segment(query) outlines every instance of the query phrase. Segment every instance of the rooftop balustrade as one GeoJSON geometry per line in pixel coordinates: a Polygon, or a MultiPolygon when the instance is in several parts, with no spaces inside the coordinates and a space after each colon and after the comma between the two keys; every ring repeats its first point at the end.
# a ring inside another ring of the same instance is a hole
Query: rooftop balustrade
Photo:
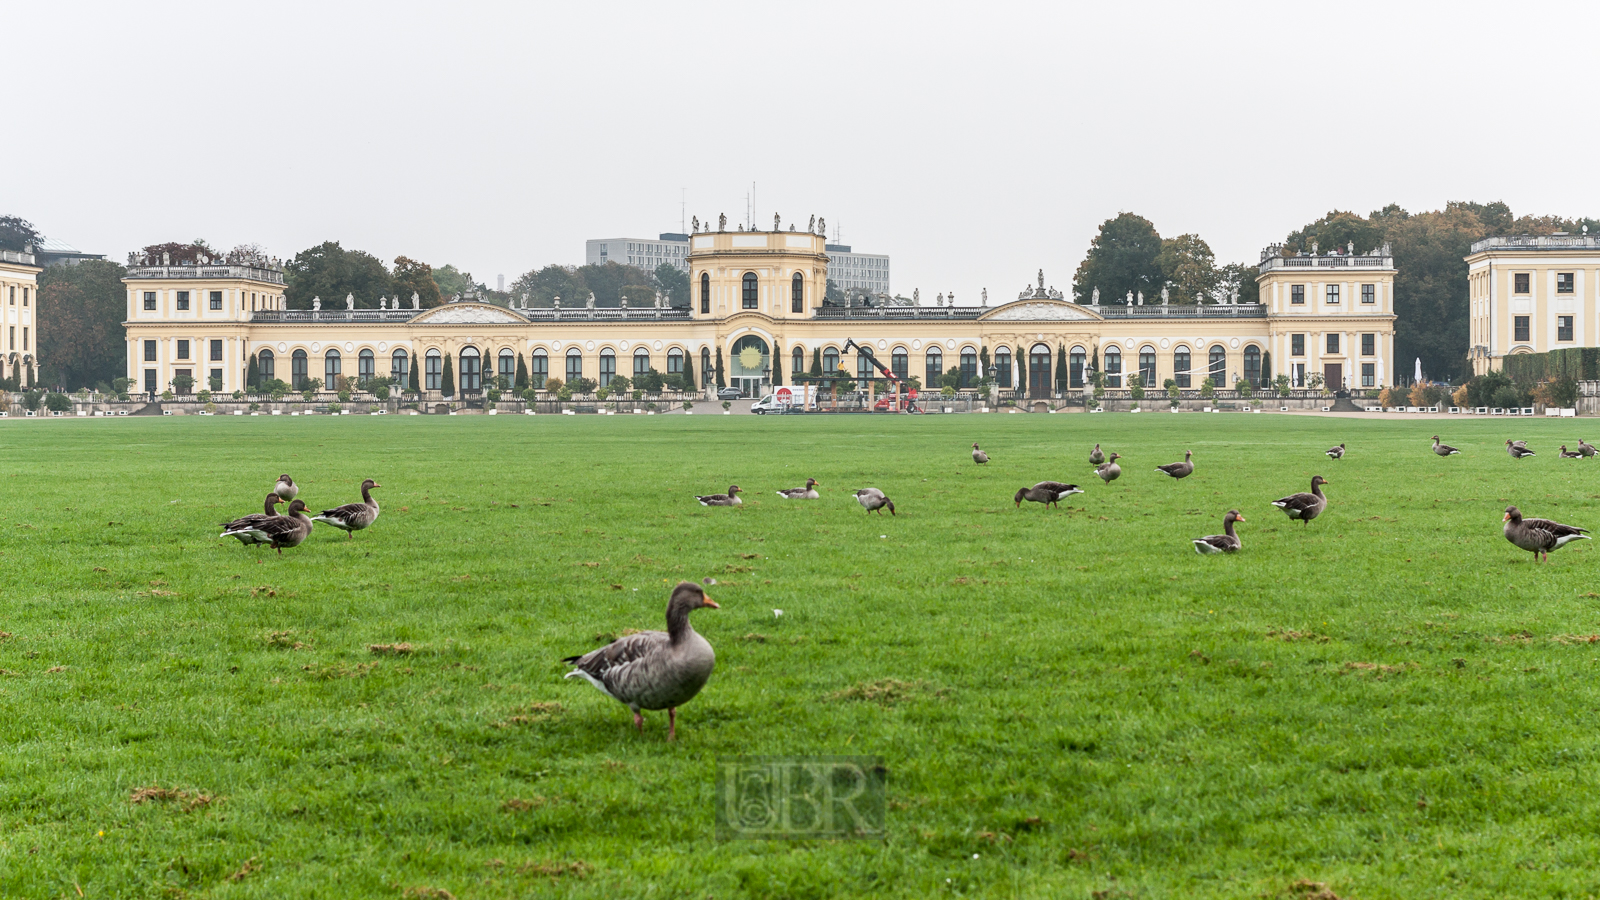
{"type": "Polygon", "coordinates": [[[1519,235],[1491,237],[1472,243],[1470,253],[1476,253],[1488,250],[1521,250],[1534,251],[1541,250],[1600,249],[1600,235],[1578,234],[1580,235],[1519,235]]]}
{"type": "Polygon", "coordinates": [[[213,265],[132,266],[128,268],[125,278],[134,279],[250,280],[275,284],[284,284],[284,273],[279,269],[253,266],[220,264],[213,265]]]}

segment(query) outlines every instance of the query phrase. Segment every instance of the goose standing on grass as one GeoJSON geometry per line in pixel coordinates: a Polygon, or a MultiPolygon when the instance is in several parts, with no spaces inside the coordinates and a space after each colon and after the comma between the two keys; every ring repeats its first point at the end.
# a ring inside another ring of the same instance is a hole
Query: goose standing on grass
{"type": "Polygon", "coordinates": [[[1064,499],[1073,494],[1084,493],[1076,484],[1067,484],[1050,481],[1045,481],[1036,484],[1030,488],[1019,488],[1014,496],[1014,501],[1019,509],[1023,500],[1056,506],[1059,500],[1064,499]]]}
{"type": "Polygon", "coordinates": [[[978,444],[974,442],[972,456],[976,464],[986,464],[990,459],[988,455],[980,449],[978,444]]]}
{"type": "Polygon", "coordinates": [[[1104,463],[1100,464],[1096,469],[1096,475],[1107,484],[1121,476],[1121,468],[1116,461],[1121,458],[1119,453],[1112,452],[1104,463]]]}
{"type": "Polygon", "coordinates": [[[1337,460],[1341,459],[1345,452],[1345,443],[1341,444],[1329,449],[1324,452],[1330,459],[1337,460]]]}
{"type": "Polygon", "coordinates": [[[1586,458],[1592,457],[1596,455],[1596,448],[1580,438],[1577,447],[1580,454],[1586,458]]]}
{"type": "Polygon", "coordinates": [[[692,628],[688,617],[693,610],[705,607],[720,609],[697,583],[680,582],[672,592],[666,613],[668,631],[646,631],[630,634],[592,652],[562,659],[575,668],[564,677],[581,677],[608,696],[627,705],[633,713],[635,727],[642,735],[643,721],[641,710],[669,710],[669,741],[675,740],[675,709],[695,697],[712,675],[716,654],[709,642],[692,628]]]}
{"type": "Polygon", "coordinates": [[[1273,505],[1283,510],[1291,520],[1297,519],[1306,524],[1326,510],[1327,500],[1321,490],[1321,485],[1328,484],[1322,476],[1316,474],[1311,481],[1311,491],[1294,494],[1272,502],[1273,505]]]}
{"type": "Polygon", "coordinates": [[[1542,554],[1547,561],[1548,550],[1557,549],[1573,541],[1590,539],[1586,529],[1537,518],[1524,518],[1517,506],[1508,506],[1503,517],[1505,538],[1519,548],[1533,553],[1537,562],[1542,554]]]}
{"type": "Polygon", "coordinates": [[[1206,536],[1192,541],[1197,553],[1204,555],[1236,552],[1242,548],[1242,542],[1235,533],[1234,523],[1246,521],[1237,509],[1231,509],[1224,516],[1224,534],[1206,536]]]}
{"type": "Polygon", "coordinates": [[[1561,445],[1559,449],[1559,457],[1565,459],[1578,458],[1582,458],[1583,454],[1578,451],[1568,451],[1566,445],[1561,445]]]}
{"type": "Polygon", "coordinates": [[[313,522],[304,512],[306,504],[298,498],[290,503],[287,514],[271,516],[246,526],[237,531],[231,530],[223,533],[223,537],[237,537],[241,534],[248,534],[253,542],[270,544],[280,555],[283,547],[293,548],[301,544],[312,531],[313,522]]]}
{"type": "Polygon", "coordinates": [[[780,490],[776,492],[779,496],[789,499],[818,499],[820,495],[814,488],[819,483],[813,478],[808,478],[805,487],[780,490]]]}
{"type": "Polygon", "coordinates": [[[324,510],[312,520],[346,531],[348,537],[353,538],[354,531],[365,529],[374,523],[380,512],[379,505],[370,495],[370,490],[381,486],[370,478],[364,480],[361,485],[363,502],[346,504],[336,508],[324,510]]]}
{"type": "Polygon", "coordinates": [[[273,489],[274,493],[285,503],[292,501],[298,495],[298,487],[286,472],[285,474],[281,474],[273,489]]]}
{"type": "Polygon", "coordinates": [[[701,496],[695,497],[702,506],[735,507],[742,506],[742,500],[737,496],[742,490],[736,485],[730,485],[727,493],[701,496]]]}
{"type": "Polygon", "coordinates": [[[880,490],[875,488],[867,488],[855,491],[854,496],[868,513],[876,511],[881,515],[882,509],[886,507],[890,511],[892,516],[896,515],[894,503],[880,490]]]}
{"type": "Polygon", "coordinates": [[[1093,465],[1097,466],[1101,464],[1105,461],[1105,455],[1097,442],[1089,456],[1089,462],[1093,465]]]}
{"type": "Polygon", "coordinates": [[[1185,460],[1181,462],[1156,466],[1156,470],[1168,475],[1176,479],[1181,479],[1191,474],[1195,470],[1192,461],[1192,451],[1186,450],[1185,460]]]}
{"type": "Polygon", "coordinates": [[[1506,443],[1506,449],[1511,458],[1518,459],[1535,456],[1535,451],[1530,450],[1521,442],[1514,442],[1509,439],[1506,443]]]}
{"type": "Polygon", "coordinates": [[[234,536],[245,546],[267,544],[271,541],[258,538],[256,533],[248,530],[276,516],[275,505],[282,501],[276,492],[266,495],[263,513],[255,513],[242,516],[230,522],[220,524],[226,530],[218,537],[234,536]]]}
{"type": "Polygon", "coordinates": [[[1432,437],[1433,444],[1432,451],[1438,455],[1444,457],[1457,454],[1461,452],[1456,448],[1441,443],[1438,434],[1432,437]]]}

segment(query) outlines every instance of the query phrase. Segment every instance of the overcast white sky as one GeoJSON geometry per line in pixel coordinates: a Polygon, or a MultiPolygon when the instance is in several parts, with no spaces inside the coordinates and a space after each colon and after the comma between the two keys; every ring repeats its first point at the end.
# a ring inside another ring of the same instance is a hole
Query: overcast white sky
{"type": "Polygon", "coordinates": [[[1150,218],[1163,235],[1199,232],[1223,261],[1255,261],[1260,247],[1335,207],[1366,213],[1391,201],[1416,211],[1453,199],[1506,200],[1516,213],[1600,214],[1590,155],[1600,135],[1589,88],[1600,3],[751,3],[137,3],[115,2],[8,4],[4,58],[11,96],[0,138],[0,212],[25,216],[47,234],[117,259],[145,243],[203,237],[219,248],[252,241],[283,257],[330,238],[390,261],[399,254],[466,269],[488,284],[549,263],[582,263],[585,239],[678,231],[683,195],[690,215],[743,221],[751,181],[758,224],[824,215],[858,251],[892,254],[894,290],[1008,296],[1044,268],[1047,281],[1065,290],[1100,221],[1128,209],[1150,218]]]}

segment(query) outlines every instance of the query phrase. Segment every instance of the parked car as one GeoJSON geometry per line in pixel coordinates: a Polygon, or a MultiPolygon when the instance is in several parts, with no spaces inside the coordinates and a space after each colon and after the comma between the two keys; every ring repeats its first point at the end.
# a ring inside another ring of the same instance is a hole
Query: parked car
{"type": "Polygon", "coordinates": [[[768,394],[752,404],[750,408],[753,413],[760,415],[770,412],[779,413],[785,412],[785,405],[778,402],[775,394],[768,394]]]}
{"type": "Polygon", "coordinates": [[[740,398],[741,392],[739,388],[733,387],[725,387],[717,391],[717,399],[722,400],[735,400],[740,398]]]}

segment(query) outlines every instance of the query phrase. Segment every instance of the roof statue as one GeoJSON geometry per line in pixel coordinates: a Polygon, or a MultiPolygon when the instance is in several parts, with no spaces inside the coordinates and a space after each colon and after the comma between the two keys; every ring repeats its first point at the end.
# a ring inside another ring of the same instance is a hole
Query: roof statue
{"type": "Polygon", "coordinates": [[[1354,245],[1352,240],[1347,243],[1347,255],[1354,256],[1354,245]]]}
{"type": "Polygon", "coordinates": [[[1125,305],[1131,306],[1134,305],[1134,300],[1133,291],[1129,290],[1126,297],[1125,301],[1125,305]]]}
{"type": "Polygon", "coordinates": [[[460,301],[461,297],[461,293],[457,293],[452,295],[450,302],[454,303],[460,301]]]}
{"type": "Polygon", "coordinates": [[[1092,289],[1091,300],[1092,305],[1099,305],[1100,295],[1099,289],[1097,286],[1092,289]]]}
{"type": "Polygon", "coordinates": [[[982,295],[981,306],[987,307],[987,288],[985,287],[982,291],[982,295]]]}
{"type": "Polygon", "coordinates": [[[1230,301],[1231,305],[1238,305],[1240,292],[1237,286],[1235,286],[1232,291],[1230,301]]]}
{"type": "Polygon", "coordinates": [[[1042,290],[1044,287],[1044,277],[1043,272],[1041,267],[1038,272],[1038,287],[1042,290]]]}
{"type": "Polygon", "coordinates": [[[1137,293],[1136,304],[1140,306],[1144,305],[1144,302],[1142,290],[1137,293]]]}
{"type": "Polygon", "coordinates": [[[596,304],[595,294],[591,291],[588,296],[586,304],[586,308],[590,309],[594,309],[596,304]]]}
{"type": "Polygon", "coordinates": [[[796,225],[793,223],[791,223],[789,230],[792,234],[792,232],[796,232],[796,225]]]}
{"type": "Polygon", "coordinates": [[[628,299],[625,293],[620,296],[620,308],[624,310],[628,309],[628,299]]]}
{"type": "Polygon", "coordinates": [[[355,302],[353,297],[353,293],[347,293],[346,304],[347,310],[355,310],[355,302]]]}
{"type": "Polygon", "coordinates": [[[414,291],[411,297],[412,309],[416,310],[420,309],[420,298],[418,293],[414,291]]]}
{"type": "Polygon", "coordinates": [[[655,293],[654,302],[654,308],[658,309],[663,308],[663,293],[658,289],[655,293]]]}
{"type": "Polygon", "coordinates": [[[700,224],[698,218],[698,216],[694,216],[691,221],[693,230],[692,233],[699,234],[700,224]]]}
{"type": "Polygon", "coordinates": [[[162,256],[162,266],[171,266],[170,252],[168,251],[163,251],[162,256]]]}
{"type": "Polygon", "coordinates": [[[321,303],[320,296],[313,297],[312,306],[312,310],[321,310],[321,303]]]}
{"type": "Polygon", "coordinates": [[[818,217],[817,224],[817,234],[826,237],[826,232],[825,217],[818,217]]]}
{"type": "Polygon", "coordinates": [[[808,223],[808,232],[815,232],[816,218],[815,214],[812,214],[808,223]]]}
{"type": "Polygon", "coordinates": [[[718,221],[718,231],[720,232],[725,231],[726,219],[726,214],[719,214],[718,221]]]}
{"type": "Polygon", "coordinates": [[[1318,242],[1314,241],[1312,242],[1311,255],[1316,256],[1318,252],[1318,242]]]}
{"type": "Polygon", "coordinates": [[[779,214],[775,213],[774,216],[774,232],[777,232],[781,230],[780,225],[780,218],[779,214]]]}
{"type": "Polygon", "coordinates": [[[1196,305],[1204,305],[1205,299],[1205,295],[1203,290],[1197,290],[1195,294],[1195,301],[1196,305]]]}
{"type": "Polygon", "coordinates": [[[944,303],[944,296],[942,292],[937,295],[936,300],[936,306],[943,307],[944,303]]]}
{"type": "Polygon", "coordinates": [[[912,301],[912,305],[916,307],[920,307],[920,288],[914,289],[912,301]]]}
{"type": "Polygon", "coordinates": [[[561,299],[559,295],[553,296],[553,308],[557,310],[561,309],[561,299]]]}
{"type": "Polygon", "coordinates": [[[1161,304],[1166,307],[1169,303],[1169,289],[1165,284],[1161,291],[1161,304]]]}
{"type": "Polygon", "coordinates": [[[741,232],[745,231],[744,230],[742,223],[737,226],[737,231],[741,232]]]}

